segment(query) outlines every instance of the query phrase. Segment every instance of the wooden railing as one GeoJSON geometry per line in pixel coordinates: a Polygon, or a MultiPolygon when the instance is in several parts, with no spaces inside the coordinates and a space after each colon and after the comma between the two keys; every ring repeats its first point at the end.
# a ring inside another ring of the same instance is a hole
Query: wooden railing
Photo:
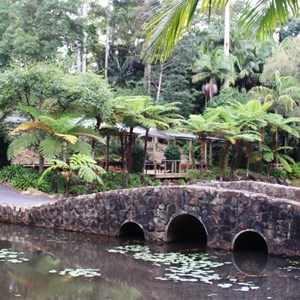
{"type": "Polygon", "coordinates": [[[165,160],[161,162],[154,161],[153,163],[145,163],[145,171],[144,173],[148,175],[153,175],[157,178],[158,177],[177,177],[175,176],[181,177],[185,177],[185,175],[180,176],[179,174],[183,174],[184,172],[186,175],[186,171],[191,168],[191,164],[189,163],[183,163],[179,160],[165,160]]]}

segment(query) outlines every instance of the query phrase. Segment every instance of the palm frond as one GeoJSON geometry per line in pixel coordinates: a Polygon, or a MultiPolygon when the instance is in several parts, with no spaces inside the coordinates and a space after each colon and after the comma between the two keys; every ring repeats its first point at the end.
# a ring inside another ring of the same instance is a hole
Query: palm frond
{"type": "MultiPolygon", "coordinates": [[[[172,52],[183,33],[188,31],[191,26],[193,18],[197,10],[199,0],[165,0],[158,9],[153,19],[148,22],[145,29],[146,35],[143,57],[147,60],[156,61],[164,61],[172,52]]],[[[225,5],[227,1],[217,0],[202,0],[199,12],[200,14],[208,11],[210,15],[211,10],[225,5]]]]}
{"type": "Polygon", "coordinates": [[[244,24],[247,31],[249,32],[255,29],[257,37],[260,38],[267,36],[271,33],[275,31],[278,26],[282,29],[283,24],[287,22],[289,18],[290,13],[295,15],[299,9],[299,0],[258,0],[254,6],[245,12],[240,21],[240,25],[244,24]]]}

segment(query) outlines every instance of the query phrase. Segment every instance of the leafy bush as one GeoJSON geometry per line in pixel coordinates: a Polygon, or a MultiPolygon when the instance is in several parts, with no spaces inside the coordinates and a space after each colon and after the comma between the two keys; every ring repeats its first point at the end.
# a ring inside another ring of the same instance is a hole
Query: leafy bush
{"type": "Polygon", "coordinates": [[[0,172],[0,181],[5,181],[11,183],[13,188],[20,190],[27,190],[28,188],[32,188],[37,189],[44,192],[50,192],[51,188],[50,181],[46,178],[39,182],[40,176],[37,171],[31,169],[27,169],[20,165],[11,165],[3,168],[0,172]]]}
{"type": "Polygon", "coordinates": [[[216,179],[216,173],[214,171],[210,170],[188,170],[188,180],[193,181],[198,179],[205,180],[212,180],[216,179]]]}
{"type": "Polygon", "coordinates": [[[166,160],[179,160],[181,159],[181,155],[179,146],[177,145],[169,145],[166,149],[164,154],[166,158],[166,160]]]}
{"type": "Polygon", "coordinates": [[[143,185],[141,180],[141,176],[137,174],[133,174],[129,176],[128,187],[129,188],[135,188],[142,187],[143,185]]]}
{"type": "Polygon", "coordinates": [[[122,188],[123,186],[124,181],[124,177],[123,173],[117,172],[109,171],[102,175],[102,177],[103,185],[99,185],[97,188],[98,191],[105,191],[122,188]]]}
{"type": "Polygon", "coordinates": [[[134,144],[132,147],[131,153],[132,157],[132,173],[141,173],[143,172],[144,162],[144,151],[142,147],[140,145],[134,144]]]}
{"type": "Polygon", "coordinates": [[[76,186],[72,186],[69,191],[69,193],[76,196],[78,195],[82,195],[87,194],[89,193],[88,189],[84,186],[78,186],[74,185],[76,186]]]}
{"type": "Polygon", "coordinates": [[[185,179],[182,178],[178,180],[178,184],[181,185],[185,185],[186,183],[185,179]]]}
{"type": "Polygon", "coordinates": [[[32,188],[37,189],[44,192],[49,192],[50,190],[50,182],[45,179],[39,181],[40,177],[40,176],[37,171],[31,170],[25,170],[23,173],[19,173],[16,177],[11,180],[12,187],[18,190],[27,190],[28,188],[32,188]]]}
{"type": "Polygon", "coordinates": [[[143,179],[143,185],[146,186],[157,186],[161,184],[160,180],[158,179],[153,179],[149,176],[144,176],[143,179]]]}
{"type": "Polygon", "coordinates": [[[276,178],[282,179],[286,179],[288,178],[288,174],[287,173],[284,169],[275,168],[271,170],[270,174],[276,178]]]}
{"type": "Polygon", "coordinates": [[[3,182],[9,182],[13,179],[22,174],[26,172],[26,169],[20,165],[11,165],[4,167],[0,172],[0,181],[3,182]]]}
{"type": "Polygon", "coordinates": [[[296,179],[300,178],[300,163],[298,162],[299,163],[292,164],[291,167],[292,172],[288,173],[288,177],[293,180],[296,179]]]}

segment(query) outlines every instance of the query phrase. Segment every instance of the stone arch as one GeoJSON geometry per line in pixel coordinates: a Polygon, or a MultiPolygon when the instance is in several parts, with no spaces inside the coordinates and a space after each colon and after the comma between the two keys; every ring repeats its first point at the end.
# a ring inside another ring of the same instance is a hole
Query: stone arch
{"type": "Polygon", "coordinates": [[[203,246],[207,246],[207,231],[202,221],[198,218],[190,214],[186,213],[182,213],[177,215],[171,219],[167,226],[166,231],[166,242],[181,241],[187,241],[200,242],[203,246]]]}
{"type": "Polygon", "coordinates": [[[267,253],[268,255],[268,245],[266,240],[264,236],[259,232],[255,230],[249,229],[248,229],[238,233],[234,238],[232,242],[232,248],[235,252],[237,250],[241,250],[260,252],[267,253]]]}
{"type": "Polygon", "coordinates": [[[143,228],[140,224],[134,221],[127,220],[120,226],[118,236],[122,238],[136,239],[141,240],[145,240],[145,236],[143,228]]]}

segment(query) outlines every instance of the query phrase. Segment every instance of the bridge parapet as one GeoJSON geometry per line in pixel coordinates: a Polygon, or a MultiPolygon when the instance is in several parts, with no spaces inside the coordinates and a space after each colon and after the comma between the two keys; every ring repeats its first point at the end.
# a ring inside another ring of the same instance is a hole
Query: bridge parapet
{"type": "Polygon", "coordinates": [[[264,194],[270,197],[275,198],[281,198],[300,202],[300,188],[275,184],[253,181],[235,181],[227,182],[208,182],[204,184],[207,185],[219,188],[239,190],[240,191],[242,190],[246,192],[251,192],[264,194]]]}

